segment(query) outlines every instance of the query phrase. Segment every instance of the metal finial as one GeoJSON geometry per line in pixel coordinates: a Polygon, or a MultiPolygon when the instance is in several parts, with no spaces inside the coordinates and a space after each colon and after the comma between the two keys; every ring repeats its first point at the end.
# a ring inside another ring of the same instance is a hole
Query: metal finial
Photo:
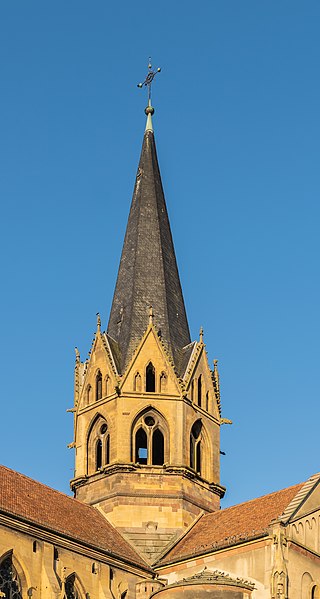
{"type": "Polygon", "coordinates": [[[100,332],[101,324],[101,319],[99,311],[96,315],[97,317],[97,330],[99,330],[100,332]]]}
{"type": "Polygon", "coordinates": [[[200,336],[200,342],[203,342],[203,338],[204,332],[202,325],[200,328],[199,338],[200,336]]]}
{"type": "Polygon", "coordinates": [[[138,84],[138,87],[141,88],[145,85],[148,89],[148,106],[152,107],[151,106],[151,86],[154,78],[156,74],[161,72],[161,68],[157,68],[156,70],[153,70],[151,62],[151,57],[149,57],[148,70],[147,76],[143,82],[138,84]]]}

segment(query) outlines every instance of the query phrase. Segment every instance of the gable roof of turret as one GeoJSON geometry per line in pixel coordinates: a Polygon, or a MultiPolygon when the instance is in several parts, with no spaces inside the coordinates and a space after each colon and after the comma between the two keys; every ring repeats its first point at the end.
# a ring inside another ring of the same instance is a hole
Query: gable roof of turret
{"type": "Polygon", "coordinates": [[[190,335],[167,210],[161,179],[153,130],[149,123],[144,135],[140,159],[117,279],[107,331],[108,335],[117,342],[120,353],[121,371],[123,372],[132,354],[148,325],[148,311],[152,305],[154,316],[154,321],[176,364],[178,364],[180,350],[190,343],[190,335]]]}

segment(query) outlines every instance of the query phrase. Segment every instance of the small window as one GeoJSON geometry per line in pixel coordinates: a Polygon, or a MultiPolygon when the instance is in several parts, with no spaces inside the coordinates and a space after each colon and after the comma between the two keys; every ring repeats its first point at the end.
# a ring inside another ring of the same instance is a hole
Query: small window
{"type": "Polygon", "coordinates": [[[198,385],[197,402],[199,407],[201,407],[202,403],[202,378],[201,374],[198,378],[198,385]]]}
{"type": "Polygon", "coordinates": [[[57,561],[59,558],[59,553],[56,547],[54,547],[54,561],[57,561]]]}
{"type": "Polygon", "coordinates": [[[105,380],[105,396],[108,396],[110,392],[110,380],[108,375],[105,380]]]}
{"type": "Polygon", "coordinates": [[[36,553],[37,551],[37,541],[33,541],[33,552],[36,553]]]}
{"type": "Polygon", "coordinates": [[[208,413],[209,409],[209,393],[207,390],[206,397],[206,410],[208,413]]]}
{"type": "Polygon", "coordinates": [[[141,375],[138,373],[136,373],[134,380],[134,391],[139,392],[141,392],[142,389],[141,384],[141,375]]]}
{"type": "Polygon", "coordinates": [[[155,369],[152,363],[150,361],[146,369],[146,391],[149,392],[155,392],[155,369]]]}
{"type": "Polygon", "coordinates": [[[100,369],[97,373],[96,378],[96,401],[100,400],[102,397],[102,375],[100,371],[100,369]]]}
{"type": "Polygon", "coordinates": [[[320,593],[319,588],[316,584],[315,586],[313,586],[311,595],[311,599],[320,599],[320,593]]]}

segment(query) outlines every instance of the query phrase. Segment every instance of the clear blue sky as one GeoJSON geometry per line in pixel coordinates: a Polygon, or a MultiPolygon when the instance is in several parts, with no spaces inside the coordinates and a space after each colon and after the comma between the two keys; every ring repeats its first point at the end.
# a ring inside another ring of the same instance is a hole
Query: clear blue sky
{"type": "Polygon", "coordinates": [[[65,447],[72,439],[72,416],[65,411],[73,404],[74,345],[85,359],[95,328],[95,314],[99,310],[106,327],[144,129],[145,94],[135,86],[145,76],[148,56],[163,69],[154,86],[155,126],[158,152],[192,335],[196,339],[203,324],[210,361],[218,357],[221,376],[223,414],[235,423],[222,431],[222,483],[229,489],[223,505],[229,505],[303,480],[320,469],[319,438],[319,307],[320,5],[318,1],[270,0],[233,0],[136,2],[12,0],[0,4],[0,164],[2,285],[1,302],[1,411],[0,462],[66,492],[73,470],[73,452],[65,447]]]}

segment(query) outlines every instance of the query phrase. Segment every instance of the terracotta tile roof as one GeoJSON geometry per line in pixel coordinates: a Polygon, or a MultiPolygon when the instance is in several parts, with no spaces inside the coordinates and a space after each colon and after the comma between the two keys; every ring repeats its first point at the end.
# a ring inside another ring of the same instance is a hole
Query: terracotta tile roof
{"type": "Polygon", "coordinates": [[[112,555],[135,565],[141,566],[145,569],[150,569],[143,560],[96,508],[83,503],[6,467],[0,465],[0,512],[12,515],[51,531],[112,555]]]}
{"type": "Polygon", "coordinates": [[[210,514],[203,515],[190,530],[161,560],[160,564],[170,563],[186,557],[195,555],[226,546],[231,546],[247,539],[258,537],[266,533],[271,521],[281,516],[288,505],[306,483],[302,483],[291,487],[210,514]]]}

